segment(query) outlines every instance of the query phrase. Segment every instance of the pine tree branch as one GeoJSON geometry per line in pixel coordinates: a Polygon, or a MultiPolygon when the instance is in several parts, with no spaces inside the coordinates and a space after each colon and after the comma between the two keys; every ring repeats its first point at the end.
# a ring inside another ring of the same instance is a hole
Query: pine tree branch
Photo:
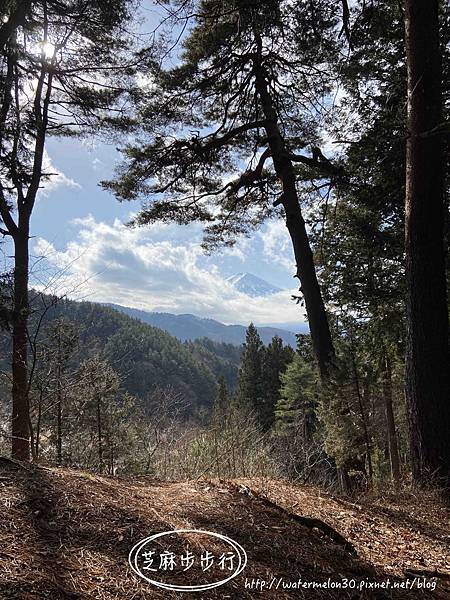
{"type": "MultiPolygon", "coordinates": [[[[220,137],[214,138],[215,134],[212,134],[212,139],[206,143],[206,148],[212,147],[216,148],[220,147],[224,145],[229,141],[243,133],[253,129],[263,128],[266,123],[266,119],[262,120],[259,120],[247,123],[237,127],[227,132],[220,137]]],[[[208,135],[204,140],[208,139],[208,135]]]]}
{"type": "Polygon", "coordinates": [[[343,175],[343,172],[341,168],[336,166],[330,161],[320,153],[320,155],[318,159],[308,157],[291,153],[290,152],[289,157],[293,162],[299,162],[315,169],[326,175],[343,175]]]}

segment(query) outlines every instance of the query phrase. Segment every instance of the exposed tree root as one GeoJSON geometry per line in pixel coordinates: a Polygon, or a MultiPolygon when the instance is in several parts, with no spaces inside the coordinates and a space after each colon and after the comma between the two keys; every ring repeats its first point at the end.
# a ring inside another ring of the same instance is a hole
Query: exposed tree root
{"type": "Polygon", "coordinates": [[[352,555],[357,555],[356,548],[338,532],[333,527],[321,520],[316,518],[301,516],[291,512],[273,502],[263,495],[243,485],[230,484],[230,487],[239,493],[248,495],[249,497],[254,498],[266,506],[276,510],[285,516],[308,528],[317,529],[326,535],[336,543],[341,546],[352,555]]]}
{"type": "Polygon", "coordinates": [[[436,570],[430,570],[414,568],[404,570],[404,574],[406,577],[411,579],[419,577],[430,578],[436,578],[443,579],[450,582],[450,573],[441,572],[436,570]]]}

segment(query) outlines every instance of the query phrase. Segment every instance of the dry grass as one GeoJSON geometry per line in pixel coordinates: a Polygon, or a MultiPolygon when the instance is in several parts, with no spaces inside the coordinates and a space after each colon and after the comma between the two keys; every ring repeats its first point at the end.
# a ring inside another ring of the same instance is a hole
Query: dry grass
{"type": "MultiPolygon", "coordinates": [[[[313,488],[301,488],[278,482],[264,482],[265,490],[271,499],[299,514],[317,517],[333,526],[357,547],[357,557],[324,533],[301,524],[288,513],[253,496],[240,485],[218,482],[164,483],[143,478],[112,478],[60,468],[25,467],[0,460],[0,501],[3,508],[0,519],[0,598],[17,600],[62,599],[134,600],[195,597],[200,599],[237,598],[355,598],[412,598],[433,596],[399,592],[395,594],[351,593],[324,591],[267,591],[262,593],[245,589],[245,578],[283,577],[287,580],[338,580],[342,577],[383,580],[389,574],[399,574],[402,567],[408,565],[410,549],[402,551],[401,544],[411,545],[418,535],[425,562],[410,560],[411,564],[444,568],[449,558],[443,551],[444,522],[438,506],[429,530],[422,529],[420,517],[403,507],[405,515],[395,514],[398,509],[393,503],[360,508],[323,495],[313,488]],[[130,548],[139,540],[153,533],[179,528],[192,528],[216,531],[237,540],[247,550],[249,561],[244,573],[224,587],[189,595],[160,590],[138,580],[128,567],[127,558],[130,548]],[[385,534],[389,536],[388,546],[399,545],[390,558],[380,559],[383,553],[389,558],[388,550],[379,550],[376,542],[383,543],[385,534]],[[410,533],[416,526],[421,533],[410,533]]],[[[433,597],[440,598],[450,597],[442,585],[433,597]]],[[[246,486],[261,488],[263,482],[251,480],[246,486]]]]}

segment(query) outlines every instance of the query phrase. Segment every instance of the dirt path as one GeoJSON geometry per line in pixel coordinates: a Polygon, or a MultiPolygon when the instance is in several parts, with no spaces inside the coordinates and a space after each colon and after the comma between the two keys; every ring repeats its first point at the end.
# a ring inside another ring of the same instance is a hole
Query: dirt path
{"type": "MultiPolygon", "coordinates": [[[[275,500],[277,489],[281,494],[279,503],[299,514],[318,518],[326,522],[355,544],[357,554],[343,544],[340,536],[334,539],[329,531],[313,528],[282,509],[249,494],[247,488],[239,484],[197,482],[163,483],[141,478],[113,478],[65,469],[25,468],[0,460],[0,599],[20,600],[60,599],[139,600],[158,598],[238,599],[253,598],[322,598],[326,599],[403,598],[449,598],[442,586],[433,594],[416,591],[366,591],[360,592],[326,589],[303,589],[283,588],[296,582],[320,582],[350,580],[380,582],[389,577],[395,579],[395,569],[389,570],[364,550],[362,532],[367,526],[368,514],[355,510],[353,526],[346,526],[349,510],[334,500],[333,510],[338,511],[330,517],[331,504],[327,507],[324,503],[320,514],[311,512],[318,495],[276,482],[271,482],[271,490],[265,490],[275,500]],[[127,563],[128,552],[137,541],[153,533],[187,528],[219,532],[237,541],[248,551],[248,565],[243,573],[222,587],[194,594],[164,591],[140,580],[133,574],[127,563]],[[282,583],[278,589],[260,591],[251,586],[253,581],[282,583]],[[360,512],[361,524],[357,526],[360,512]]],[[[431,550],[437,551],[437,543],[423,534],[431,550]]],[[[262,489],[262,483],[252,481],[249,485],[262,489]]]]}

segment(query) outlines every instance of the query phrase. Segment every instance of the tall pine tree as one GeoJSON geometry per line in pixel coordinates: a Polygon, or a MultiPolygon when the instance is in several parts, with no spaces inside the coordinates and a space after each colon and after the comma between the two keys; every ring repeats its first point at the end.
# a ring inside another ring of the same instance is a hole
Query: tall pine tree
{"type": "Polygon", "coordinates": [[[105,184],[121,199],[144,199],[143,209],[133,222],[140,225],[160,221],[183,223],[198,221],[206,223],[206,244],[211,247],[220,244],[233,244],[237,235],[249,232],[270,217],[284,218],[297,263],[296,274],[300,281],[316,356],[322,375],[327,376],[334,365],[334,350],[296,184],[303,179],[333,181],[341,176],[341,170],[324,156],[320,148],[321,106],[333,83],[330,78],[331,70],[324,67],[336,57],[342,39],[336,34],[342,7],[329,0],[283,2],[278,0],[255,2],[236,0],[200,0],[186,9],[193,17],[189,34],[184,41],[179,66],[166,69],[156,62],[152,74],[153,86],[140,116],[142,128],[138,143],[125,147],[126,164],[118,171],[116,180],[105,184]]]}
{"type": "Polygon", "coordinates": [[[300,427],[305,444],[310,442],[316,426],[317,418],[316,414],[317,392],[318,387],[317,374],[311,366],[300,354],[296,353],[285,371],[280,377],[281,381],[280,395],[276,407],[276,427],[279,432],[289,435],[290,430],[300,427]]]}
{"type": "Polygon", "coordinates": [[[406,395],[409,411],[413,477],[420,482],[427,482],[430,476],[437,475],[448,485],[450,481],[450,372],[444,238],[445,211],[444,190],[445,164],[443,152],[443,144],[445,124],[443,119],[442,74],[441,45],[448,44],[448,39],[440,40],[439,1],[405,0],[406,51],[408,74],[408,130],[406,160],[406,198],[405,217],[407,305],[406,395]]]}
{"type": "Polygon", "coordinates": [[[280,398],[281,378],[294,356],[294,352],[290,346],[284,346],[282,339],[278,336],[274,336],[272,340],[264,350],[263,357],[262,373],[263,385],[263,400],[261,408],[261,422],[263,429],[267,430],[272,427],[275,417],[275,408],[280,398]]]}
{"type": "Polygon", "coordinates": [[[241,364],[238,377],[236,402],[246,409],[256,413],[260,419],[263,412],[264,399],[263,380],[263,362],[264,348],[261,339],[255,326],[251,323],[246,332],[246,340],[243,346],[243,351],[241,357],[241,364]]]}

